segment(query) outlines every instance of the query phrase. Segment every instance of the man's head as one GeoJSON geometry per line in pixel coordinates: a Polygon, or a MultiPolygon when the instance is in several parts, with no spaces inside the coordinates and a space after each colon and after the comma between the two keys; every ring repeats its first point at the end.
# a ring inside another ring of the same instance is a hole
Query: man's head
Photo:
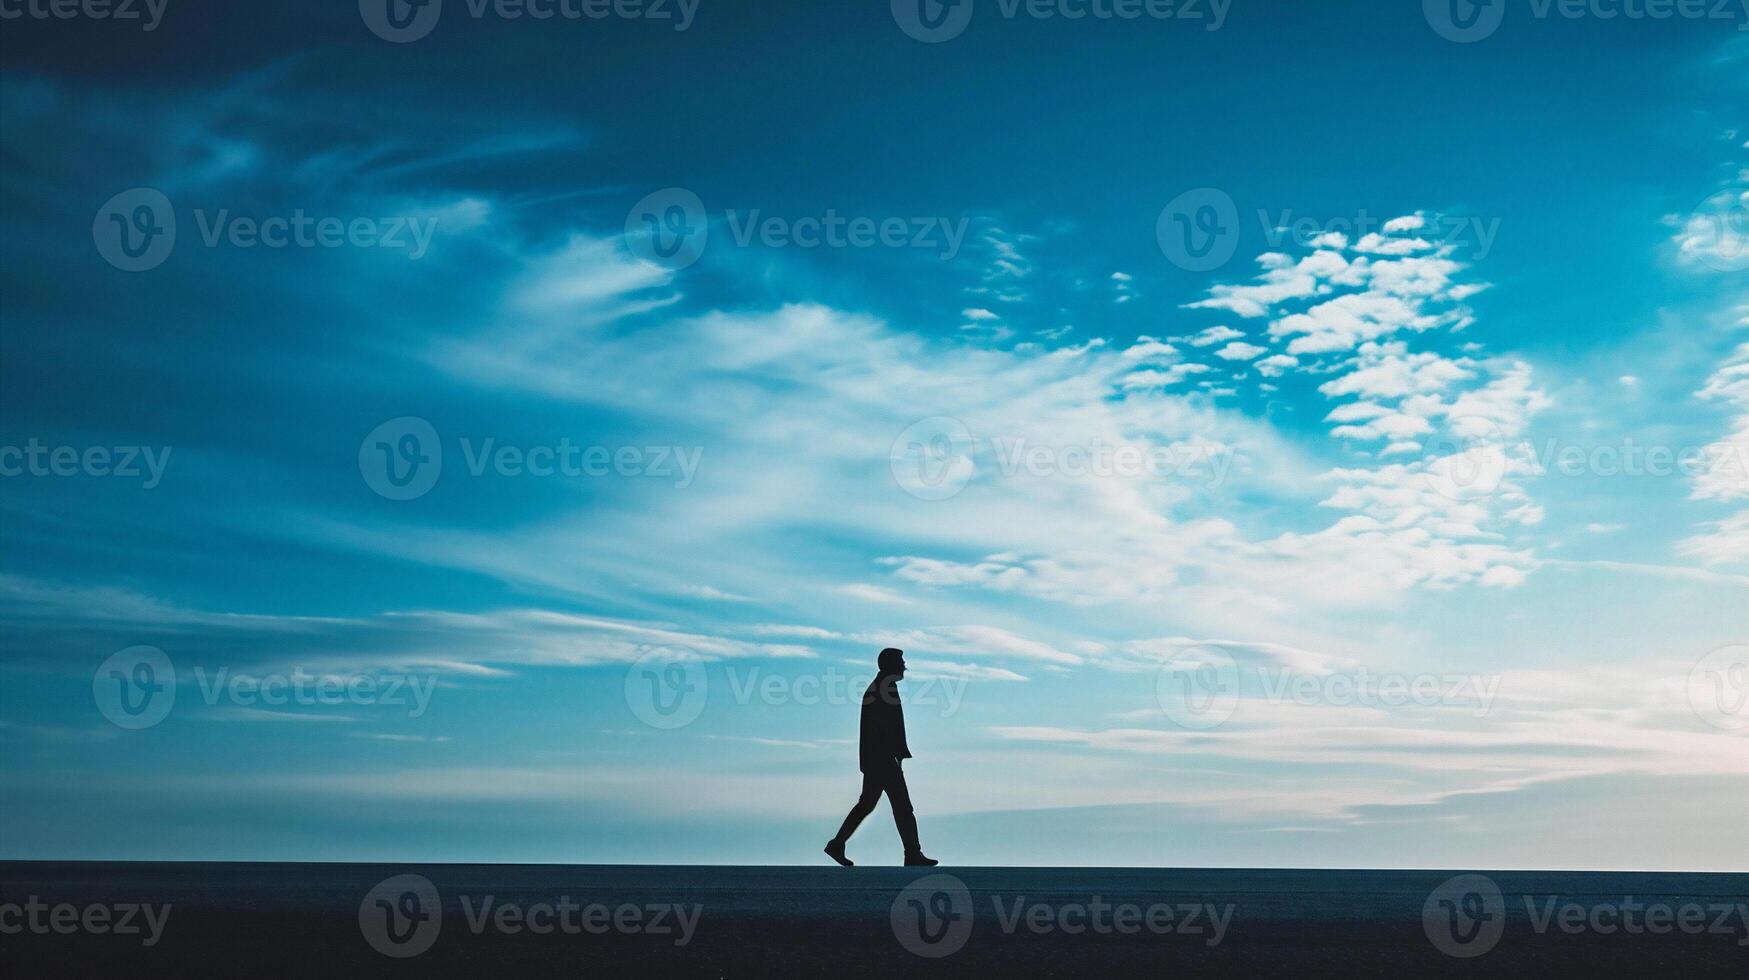
{"type": "Polygon", "coordinates": [[[903,658],[903,651],[895,648],[886,648],[879,653],[878,666],[880,673],[902,677],[905,672],[905,664],[903,658]]]}

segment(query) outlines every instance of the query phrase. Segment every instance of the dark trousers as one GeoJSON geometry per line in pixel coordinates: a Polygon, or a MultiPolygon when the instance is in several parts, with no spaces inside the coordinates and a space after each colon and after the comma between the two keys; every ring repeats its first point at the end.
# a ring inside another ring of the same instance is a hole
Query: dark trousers
{"type": "Polygon", "coordinates": [[[845,819],[835,839],[839,843],[847,842],[861,823],[875,808],[883,793],[887,796],[902,843],[907,854],[920,852],[917,826],[907,786],[899,762],[894,759],[890,765],[871,765],[864,773],[861,795],[845,819]]]}

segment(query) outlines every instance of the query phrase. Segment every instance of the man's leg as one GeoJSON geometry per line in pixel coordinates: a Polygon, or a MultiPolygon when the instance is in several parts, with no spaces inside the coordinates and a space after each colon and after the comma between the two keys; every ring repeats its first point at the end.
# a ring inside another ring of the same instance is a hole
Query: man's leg
{"type": "Polygon", "coordinates": [[[842,846],[854,833],[861,823],[875,808],[882,792],[882,782],[876,773],[865,773],[861,794],[843,822],[839,831],[830,843],[842,846]]]}
{"type": "Polygon", "coordinates": [[[917,826],[911,801],[901,767],[896,761],[894,766],[885,776],[885,789],[898,831],[907,856],[921,854],[917,826]]]}

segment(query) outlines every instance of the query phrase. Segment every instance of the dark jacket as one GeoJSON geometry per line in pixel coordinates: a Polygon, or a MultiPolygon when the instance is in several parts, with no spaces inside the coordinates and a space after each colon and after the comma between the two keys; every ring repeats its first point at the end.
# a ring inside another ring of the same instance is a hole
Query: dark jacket
{"type": "Polygon", "coordinates": [[[897,760],[912,757],[906,742],[903,715],[897,687],[897,679],[894,675],[884,674],[877,676],[864,693],[861,706],[859,752],[860,768],[865,773],[895,765],[897,760]]]}

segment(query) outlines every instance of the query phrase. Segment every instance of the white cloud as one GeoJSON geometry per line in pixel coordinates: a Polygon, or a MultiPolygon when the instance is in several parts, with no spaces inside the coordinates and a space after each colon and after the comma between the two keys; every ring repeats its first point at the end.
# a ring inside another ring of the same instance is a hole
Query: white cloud
{"type": "MultiPolygon", "coordinates": [[[[623,560],[597,542],[589,555],[552,555],[536,542],[555,530],[533,527],[507,548],[468,548],[469,557],[573,588],[629,561],[648,575],[687,575],[748,596],[787,590],[781,554],[760,556],[770,568],[696,563],[681,542],[764,525],[916,543],[886,567],[895,578],[935,590],[1011,592],[1082,604],[1154,598],[1194,588],[1186,579],[1218,575],[1265,593],[1306,591],[1306,602],[1366,603],[1418,585],[1510,584],[1496,566],[1532,567],[1526,552],[1508,545],[1462,540],[1495,520],[1520,526],[1534,511],[1514,483],[1489,507],[1391,503],[1391,523],[1373,528],[1346,516],[1322,530],[1249,538],[1231,523],[1178,517],[1173,510],[1195,493],[1303,494],[1318,472],[1272,425],[1211,407],[1208,400],[1234,395],[1232,385],[1206,381],[1195,395],[1172,391],[1209,367],[1183,361],[1174,345],[1147,336],[1120,350],[1098,340],[1072,347],[995,350],[943,343],[893,329],[877,319],[795,304],[772,311],[716,314],[579,342],[558,330],[534,343],[481,342],[450,350],[440,363],[465,376],[693,426],[714,418],[724,398],[759,409],[729,429],[700,432],[718,468],[681,501],[659,501],[639,526],[659,529],[655,540],[625,541],[623,560]],[[914,422],[937,416],[956,418],[978,439],[1019,438],[1048,449],[1100,444],[1148,453],[1206,444],[1228,454],[1217,481],[1212,466],[1155,479],[1078,479],[1003,472],[986,453],[961,494],[939,504],[910,500],[889,480],[870,481],[870,460],[886,461],[895,438],[914,422]],[[964,553],[1024,552],[1024,561],[966,561],[964,553]],[[665,378],[659,389],[636,386],[637,378],[665,378]]],[[[1457,264],[1431,257],[1348,262],[1331,251],[1299,259],[1263,256],[1264,285],[1213,291],[1240,306],[1280,297],[1358,290],[1320,305],[1309,329],[1361,350],[1350,373],[1329,387],[1380,403],[1409,392],[1403,403],[1336,434],[1339,439],[1379,438],[1392,456],[1412,456],[1445,405],[1416,399],[1466,380],[1480,368],[1368,339],[1399,329],[1421,331],[1456,322],[1453,314],[1420,312],[1420,305],[1452,285],[1457,264]]],[[[1331,508],[1376,507],[1365,495],[1413,495],[1448,462],[1410,460],[1381,478],[1332,472],[1331,508]],[[1382,478],[1410,485],[1387,490],[1382,478]]],[[[1224,325],[1204,330],[1189,342],[1249,357],[1267,352],[1224,325]]],[[[864,582],[833,593],[862,603],[891,604],[911,597],[864,582]]],[[[1258,362],[1266,378],[1301,365],[1290,353],[1258,362]]],[[[603,526],[562,530],[598,542],[620,538],[603,526]]],[[[1270,332],[1306,340],[1312,335],[1278,322],[1270,332]]],[[[414,547],[430,561],[438,545],[413,535],[414,547]]]]}
{"type": "Polygon", "coordinates": [[[1215,356],[1227,361],[1246,361],[1255,359],[1268,352],[1268,348],[1243,342],[1232,342],[1215,352],[1215,356]]]}
{"type": "Polygon", "coordinates": [[[1298,355],[1349,351],[1364,342],[1379,339],[1404,330],[1420,332],[1451,323],[1449,318],[1422,313],[1419,301],[1379,291],[1346,294],[1313,307],[1302,313],[1291,314],[1272,323],[1268,331],[1274,338],[1292,338],[1287,349],[1289,354],[1298,355]]]}
{"type": "Polygon", "coordinates": [[[911,600],[895,591],[886,587],[863,583],[855,583],[838,586],[834,591],[841,595],[865,602],[881,604],[905,604],[911,600]]]}
{"type": "Polygon", "coordinates": [[[1705,525],[1706,533],[1694,536],[1680,543],[1679,550],[1684,555],[1695,558],[1709,565],[1734,564],[1749,564],[1749,509],[1715,522],[1705,525]]]}
{"type": "Polygon", "coordinates": [[[939,653],[1000,658],[1005,657],[1051,664],[1074,666],[1084,662],[1082,657],[995,626],[981,625],[965,625],[933,628],[892,633],[871,634],[866,638],[909,650],[913,649],[939,653]]]}
{"type": "Polygon", "coordinates": [[[1025,676],[1005,668],[986,665],[924,659],[908,658],[907,663],[909,673],[921,677],[935,676],[973,680],[1011,681],[1024,682],[1030,680],[1025,676]]]}
{"type": "Polygon", "coordinates": [[[1721,270],[1742,268],[1749,259],[1749,232],[1744,231],[1742,216],[1749,211],[1749,192],[1732,189],[1717,193],[1685,221],[1678,220],[1680,227],[1675,239],[1679,254],[1684,260],[1721,270]]]}
{"type": "Polygon", "coordinates": [[[1402,398],[1410,395],[1442,392],[1456,383],[1475,376],[1464,364],[1430,352],[1410,354],[1403,343],[1369,344],[1361,348],[1353,371],[1320,386],[1319,390],[1328,396],[1358,395],[1371,398],[1402,398]]]}
{"type": "Polygon", "coordinates": [[[1126,375],[1122,381],[1123,388],[1130,389],[1163,388],[1180,384],[1190,376],[1209,372],[1213,370],[1207,365],[1189,362],[1172,365],[1164,369],[1153,369],[1139,370],[1126,375]]]}
{"type": "MultiPolygon", "coordinates": [[[[1371,403],[1354,403],[1351,407],[1357,409],[1382,409],[1379,413],[1373,414],[1362,423],[1341,425],[1331,430],[1332,436],[1344,439],[1371,441],[1383,439],[1391,440],[1395,452],[1406,452],[1409,447],[1420,448],[1420,443],[1408,441],[1415,437],[1432,434],[1433,426],[1423,417],[1386,409],[1371,403]]],[[[1338,414],[1334,411],[1326,420],[1340,421],[1338,414]]]]}
{"type": "Polygon", "coordinates": [[[1462,393],[1451,404],[1446,412],[1456,433],[1467,440],[1494,437],[1513,439],[1521,436],[1533,416],[1553,404],[1553,400],[1535,385],[1532,366],[1525,361],[1507,361],[1484,387],[1462,393]]]}
{"type": "MultiPolygon", "coordinates": [[[[1735,775],[1742,771],[1740,738],[1694,725],[1682,693],[1684,663],[1654,663],[1580,670],[1509,670],[1493,675],[1470,675],[1458,686],[1442,687],[1441,702],[1418,710],[1357,701],[1306,703],[1268,696],[1262,682],[1271,668],[1241,660],[1238,701],[1231,720],[1215,729],[1192,731],[1172,726],[1159,711],[1141,711],[1125,717],[1141,723],[1131,727],[1092,729],[1046,724],[996,726],[991,733],[1010,742],[1077,748],[1098,756],[1154,758],[1194,754],[1240,766],[1268,766],[1308,775],[1331,793],[1277,801],[1287,811],[1314,818],[1364,822],[1367,807],[1427,805],[1452,794],[1508,791],[1535,784],[1603,774],[1674,774],[1735,775]],[[1353,783],[1342,777],[1358,770],[1382,776],[1377,782],[1353,783]],[[1437,788],[1420,782],[1437,774],[1437,788]]],[[[1243,802],[1228,798],[1215,804],[1230,814],[1243,802]]]]}
{"type": "Polygon", "coordinates": [[[594,322],[609,320],[670,303],[678,297],[670,296],[630,300],[630,295],[672,283],[673,273],[665,268],[629,258],[615,242],[575,234],[564,248],[532,264],[526,281],[516,293],[517,302],[527,310],[545,314],[564,313],[583,316],[594,322]]]}
{"type": "Polygon", "coordinates": [[[1224,309],[1246,318],[1264,317],[1276,304],[1329,292],[1332,287],[1326,282],[1348,272],[1349,264],[1337,251],[1321,250],[1296,262],[1288,256],[1277,253],[1268,253],[1258,259],[1265,271],[1252,286],[1218,285],[1211,289],[1209,299],[1190,304],[1188,308],[1224,309]]]}
{"type": "Polygon", "coordinates": [[[1196,347],[1206,347],[1227,341],[1238,340],[1246,335],[1242,332],[1223,325],[1208,328],[1189,338],[1187,342],[1196,347]]]}
{"type": "Polygon", "coordinates": [[[1278,377],[1299,366],[1300,362],[1297,358],[1287,355],[1277,354],[1255,362],[1255,366],[1264,377],[1278,377]]]}
{"type": "Polygon", "coordinates": [[[1424,213],[1418,212],[1414,214],[1392,219],[1386,222],[1383,229],[1386,234],[1394,234],[1419,231],[1425,227],[1426,221],[1424,213]]]}
{"type": "MultiPolygon", "coordinates": [[[[815,657],[808,646],[734,637],[733,630],[691,630],[667,623],[580,614],[545,608],[515,608],[476,612],[436,610],[389,611],[374,615],[322,618],[222,614],[166,605],[134,593],[57,589],[24,579],[0,579],[0,608],[14,624],[15,634],[42,633],[34,645],[51,654],[57,627],[71,609],[87,617],[101,602],[110,606],[108,629],[123,637],[149,632],[185,667],[210,662],[259,673],[304,670],[321,677],[380,670],[413,671],[443,675],[447,680],[504,678],[517,666],[592,666],[629,664],[653,649],[664,649],[677,658],[702,661],[815,657]]],[[[801,638],[811,634],[794,627],[786,636],[801,638]]]]}
{"type": "Polygon", "coordinates": [[[1723,438],[1705,447],[1706,469],[1695,478],[1693,496],[1697,499],[1728,501],[1749,497],[1749,344],[1743,344],[1736,349],[1728,360],[1709,379],[1707,384],[1698,394],[1703,399],[1724,402],[1734,407],[1739,413],[1731,422],[1731,431],[1723,438]]]}
{"type": "Polygon", "coordinates": [[[1420,238],[1401,238],[1387,237],[1375,233],[1364,236],[1352,247],[1357,252],[1395,256],[1409,255],[1431,250],[1434,245],[1420,238]]]}

